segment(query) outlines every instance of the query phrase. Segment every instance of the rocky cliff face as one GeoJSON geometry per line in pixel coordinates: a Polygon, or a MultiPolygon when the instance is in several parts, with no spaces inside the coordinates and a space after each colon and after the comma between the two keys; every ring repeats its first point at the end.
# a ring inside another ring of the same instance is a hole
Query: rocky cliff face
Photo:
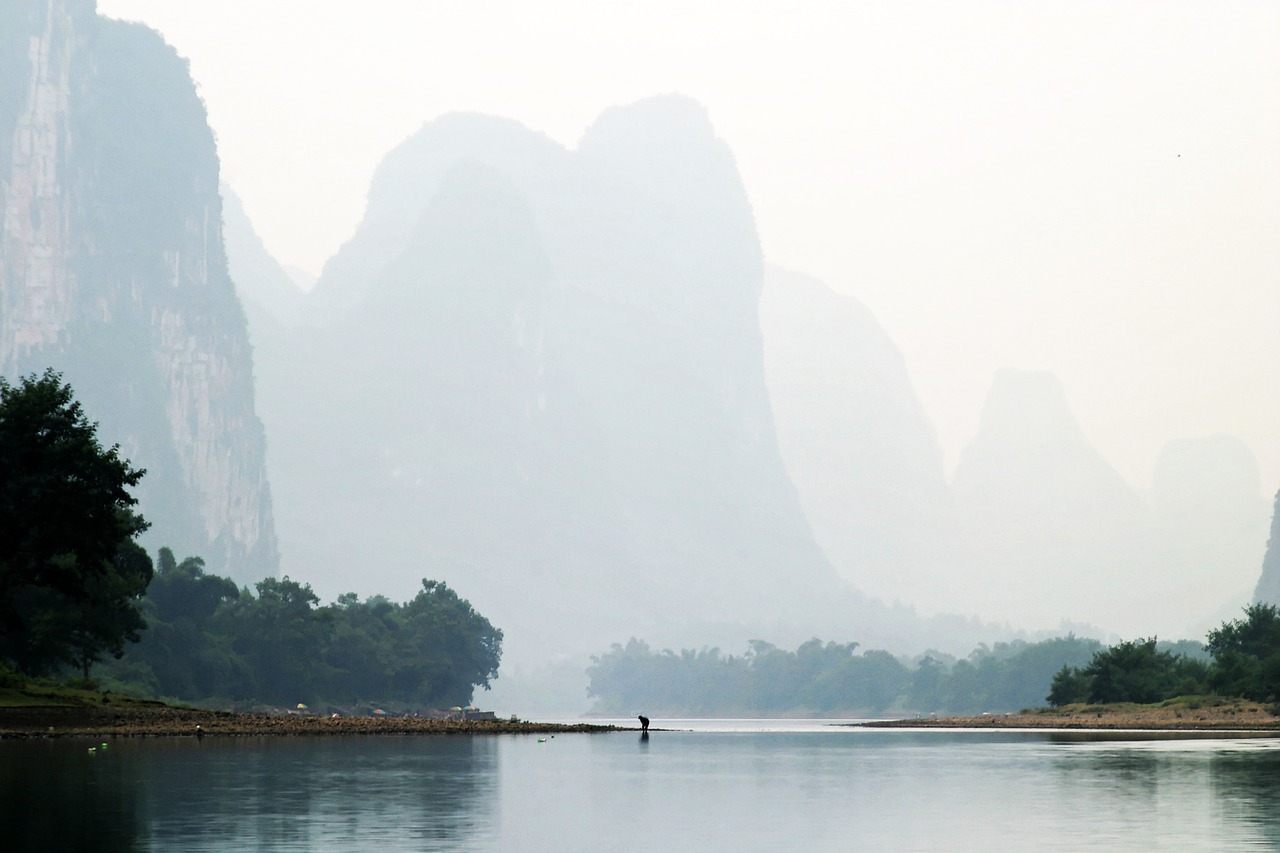
{"type": "Polygon", "coordinates": [[[6,57],[5,70],[26,82],[22,87],[11,81],[0,129],[6,135],[7,162],[3,166],[4,237],[0,259],[0,368],[9,374],[20,359],[43,347],[56,344],[70,324],[77,286],[71,271],[70,207],[65,199],[70,143],[71,56],[75,45],[85,39],[75,24],[84,18],[85,5],[49,2],[11,5],[6,11],[6,49],[18,55],[6,57]],[[79,7],[73,17],[72,6],[79,7]]]}
{"type": "Polygon", "coordinates": [[[1,65],[8,97],[0,103],[0,195],[3,199],[3,241],[0,245],[0,368],[8,377],[52,366],[62,371],[99,425],[104,442],[118,442],[134,464],[149,470],[138,494],[144,515],[154,523],[148,542],[205,557],[211,570],[248,582],[275,572],[277,557],[265,468],[263,431],[254,410],[251,356],[243,315],[227,272],[222,240],[217,158],[211,133],[184,62],[152,30],[97,17],[93,2],[25,0],[4,5],[1,65]]]}
{"type": "Polygon", "coordinates": [[[1254,601],[1273,604],[1280,606],[1280,490],[1275,497],[1269,538],[1262,566],[1262,572],[1254,594],[1254,601]]]}

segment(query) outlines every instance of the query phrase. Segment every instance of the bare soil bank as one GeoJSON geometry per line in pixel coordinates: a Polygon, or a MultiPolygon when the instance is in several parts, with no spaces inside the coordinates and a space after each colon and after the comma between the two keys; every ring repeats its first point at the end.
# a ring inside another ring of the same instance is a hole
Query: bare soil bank
{"type": "Polygon", "coordinates": [[[1060,708],[1010,714],[957,717],[935,717],[880,721],[858,724],[871,727],[988,728],[1040,728],[1106,730],[1235,731],[1273,731],[1280,737],[1280,718],[1273,713],[1276,707],[1240,700],[1203,700],[1199,702],[1179,702],[1154,705],[1119,704],[1115,705],[1071,705],[1060,708]]]}
{"type": "Polygon", "coordinates": [[[500,720],[458,721],[418,718],[353,716],[336,718],[295,715],[282,716],[226,712],[172,707],[158,703],[129,703],[94,706],[36,706],[0,707],[0,738],[91,736],[197,736],[197,731],[208,736],[299,736],[373,734],[535,734],[569,732],[601,732],[619,730],[614,726],[579,724],[556,724],[500,720]]]}

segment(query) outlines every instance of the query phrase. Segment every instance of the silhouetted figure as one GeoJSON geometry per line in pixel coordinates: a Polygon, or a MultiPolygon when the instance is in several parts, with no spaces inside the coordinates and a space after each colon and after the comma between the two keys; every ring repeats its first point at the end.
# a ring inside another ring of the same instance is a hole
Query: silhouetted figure
{"type": "Polygon", "coordinates": [[[641,715],[640,714],[638,718],[641,724],[642,732],[648,733],[647,732],[649,728],[650,720],[646,716],[641,715]]]}

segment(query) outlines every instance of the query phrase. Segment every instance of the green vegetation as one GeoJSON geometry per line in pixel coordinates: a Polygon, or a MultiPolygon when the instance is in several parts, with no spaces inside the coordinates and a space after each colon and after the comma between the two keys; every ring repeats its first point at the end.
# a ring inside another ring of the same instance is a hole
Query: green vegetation
{"type": "Polygon", "coordinates": [[[1070,636],[1033,643],[1019,642],[982,646],[960,661],[934,652],[910,662],[881,650],[856,654],[857,643],[839,644],[810,640],[792,653],[756,640],[742,657],[723,656],[718,649],[655,652],[636,638],[594,659],[587,672],[598,713],[629,715],[642,708],[665,714],[718,715],[873,715],[933,712],[948,714],[1002,713],[1049,704],[1057,708],[1125,704],[1144,705],[1173,702],[1218,704],[1235,699],[1280,704],[1280,608],[1260,602],[1245,608],[1244,616],[1209,632],[1206,644],[1186,640],[1170,643],[1148,638],[1103,647],[1098,641],[1070,636]]]}
{"type": "Polygon", "coordinates": [[[162,703],[125,694],[102,692],[95,683],[79,679],[65,681],[49,677],[31,677],[22,674],[0,662],[0,708],[45,707],[101,707],[105,705],[140,707],[156,707],[162,703]]]}
{"type": "Polygon", "coordinates": [[[139,611],[139,600],[152,576],[151,560],[133,541],[148,525],[133,509],[136,502],[127,489],[135,487],[145,472],[133,469],[116,448],[104,449],[97,439],[96,424],[89,422],[59,373],[48,369],[43,376],[29,375],[13,385],[0,376],[0,658],[10,660],[25,674],[42,674],[77,665],[86,676],[90,665],[107,653],[120,656],[126,641],[136,641],[145,625],[139,611]]]}
{"type": "Polygon", "coordinates": [[[444,583],[426,579],[415,598],[401,605],[377,596],[362,602],[351,593],[322,608],[310,587],[285,578],[264,578],[252,592],[225,578],[207,574],[199,557],[178,562],[168,549],[160,549],[158,567],[133,539],[148,526],[129,491],[144,477],[113,447],[105,450],[61,374],[49,370],[11,384],[0,376],[0,689],[29,691],[34,679],[79,670],[81,687],[90,687],[90,667],[107,656],[116,659],[100,667],[97,675],[110,688],[189,701],[358,704],[364,701],[425,706],[469,704],[476,686],[488,687],[500,663],[502,634],[444,583]]]}
{"type": "Polygon", "coordinates": [[[340,596],[336,602],[322,607],[310,586],[285,578],[258,581],[255,592],[237,588],[229,579],[207,574],[199,557],[177,562],[169,549],[160,549],[155,578],[143,604],[150,627],[121,660],[103,668],[98,679],[106,686],[139,694],[208,703],[338,705],[344,707],[391,703],[420,707],[468,705],[477,686],[488,688],[500,662],[502,634],[444,583],[426,579],[414,599],[400,605],[378,595],[361,602],[353,592],[340,596]]]}
{"type": "Polygon", "coordinates": [[[1280,616],[1275,605],[1258,603],[1245,608],[1243,618],[1229,621],[1209,633],[1205,647],[1213,660],[1207,663],[1184,654],[1158,650],[1155,639],[1125,642],[1097,652],[1086,667],[1064,666],[1054,677],[1047,700],[1055,707],[1080,702],[1127,702],[1154,703],[1177,697],[1210,693],[1262,702],[1280,700],[1280,616]]]}
{"type": "Polygon", "coordinates": [[[880,715],[892,710],[973,713],[989,710],[1013,710],[1042,704],[1053,673],[1068,663],[1082,664],[1101,646],[1097,641],[1070,636],[1033,643],[1019,641],[980,647],[962,661],[932,652],[913,664],[878,649],[857,654],[857,643],[840,644],[812,639],[791,653],[757,639],[743,656],[723,656],[718,649],[655,652],[645,643],[634,638],[625,646],[615,644],[609,653],[593,658],[588,693],[597,699],[597,712],[628,715],[643,707],[658,713],[770,715],[788,714],[849,715],[880,715]]]}
{"type": "Polygon", "coordinates": [[[594,659],[587,672],[597,712],[628,715],[642,708],[665,714],[820,715],[873,715],[933,712],[949,714],[1002,713],[1049,704],[1055,707],[1125,703],[1152,704],[1192,697],[1198,702],[1222,702],[1224,696],[1262,702],[1280,702],[1280,615],[1275,605],[1255,604],[1245,609],[1243,618],[1230,621],[1209,633],[1206,644],[1183,640],[1172,644],[1147,638],[1104,647],[1098,641],[1070,636],[1033,643],[1019,642],[982,646],[960,661],[934,652],[910,662],[883,651],[856,652],[857,643],[840,644],[810,640],[791,653],[756,640],[741,657],[723,656],[718,649],[655,652],[636,638],[594,659]]]}
{"type": "Polygon", "coordinates": [[[1080,668],[1065,665],[1055,676],[1047,697],[1050,704],[1058,706],[1081,702],[1121,703],[1125,702],[1149,704],[1175,696],[1205,693],[1209,667],[1204,661],[1158,648],[1156,638],[1143,640],[1123,642],[1097,652],[1087,666],[1080,668]]]}

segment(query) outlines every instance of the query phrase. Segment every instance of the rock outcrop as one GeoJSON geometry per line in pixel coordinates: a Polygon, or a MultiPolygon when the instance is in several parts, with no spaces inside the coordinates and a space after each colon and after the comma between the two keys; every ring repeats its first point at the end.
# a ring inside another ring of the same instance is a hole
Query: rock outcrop
{"type": "Polygon", "coordinates": [[[222,240],[217,156],[211,131],[184,62],[153,30],[98,17],[90,0],[23,0],[5,4],[0,16],[0,58],[5,96],[0,102],[0,185],[3,202],[3,239],[0,243],[0,372],[11,377],[53,366],[71,383],[107,442],[118,443],[134,464],[149,470],[138,493],[143,513],[154,524],[147,543],[205,557],[211,570],[247,583],[277,570],[277,556],[264,459],[266,442],[254,408],[252,363],[244,316],[227,272],[222,240]]]}
{"type": "Polygon", "coordinates": [[[1275,497],[1269,538],[1262,566],[1262,572],[1254,594],[1254,600],[1258,602],[1280,605],[1280,490],[1275,497]]]}

